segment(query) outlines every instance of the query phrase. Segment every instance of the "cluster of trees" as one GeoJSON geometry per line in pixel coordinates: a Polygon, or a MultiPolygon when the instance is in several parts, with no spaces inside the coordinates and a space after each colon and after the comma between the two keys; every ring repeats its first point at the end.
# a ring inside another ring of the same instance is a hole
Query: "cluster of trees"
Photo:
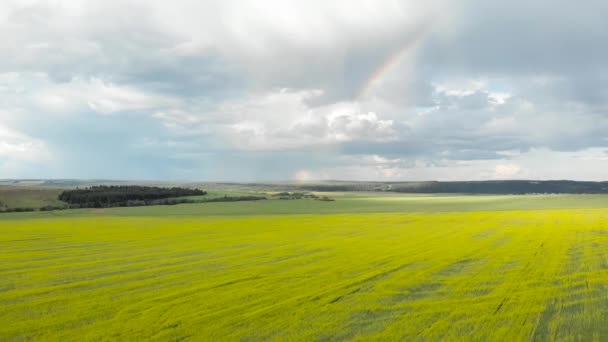
{"type": "Polygon", "coordinates": [[[299,192],[281,192],[276,194],[272,195],[274,197],[278,197],[278,199],[283,200],[289,200],[308,199],[316,199],[319,197],[311,193],[299,192]]]}
{"type": "Polygon", "coordinates": [[[32,212],[36,210],[34,208],[20,207],[11,208],[7,207],[3,207],[5,208],[0,208],[0,213],[4,213],[21,212],[32,212]]]}
{"type": "Polygon", "coordinates": [[[178,197],[195,196],[207,195],[206,191],[195,189],[178,188],[178,187],[169,188],[138,186],[94,186],[86,189],[66,190],[59,195],[59,200],[68,203],[70,208],[96,208],[157,205],[172,205],[182,203],[193,203],[197,201],[190,199],[178,199],[178,197]]]}
{"type": "Polygon", "coordinates": [[[310,199],[322,201],[333,201],[335,200],[326,196],[322,196],[320,197],[312,193],[302,192],[280,192],[273,195],[272,196],[277,198],[281,200],[289,200],[310,199]]]}
{"type": "Polygon", "coordinates": [[[67,206],[58,206],[48,205],[39,208],[39,211],[47,211],[62,210],[69,209],[69,207],[67,206]]]}
{"type": "Polygon", "coordinates": [[[202,203],[221,202],[228,202],[247,201],[266,200],[266,197],[260,196],[227,196],[225,195],[224,197],[220,197],[207,199],[203,199],[196,202],[198,203],[202,203]]]}

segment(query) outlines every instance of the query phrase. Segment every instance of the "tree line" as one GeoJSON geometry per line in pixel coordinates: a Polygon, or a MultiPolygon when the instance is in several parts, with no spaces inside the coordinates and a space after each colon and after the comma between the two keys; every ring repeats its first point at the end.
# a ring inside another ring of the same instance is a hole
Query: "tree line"
{"type": "Polygon", "coordinates": [[[282,185],[285,190],[332,192],[357,191],[371,191],[409,193],[435,193],[492,194],[608,194],[608,182],[556,180],[493,180],[489,181],[421,181],[385,182],[359,182],[327,181],[322,184],[290,184],[282,185]]]}
{"type": "Polygon", "coordinates": [[[397,183],[393,183],[389,191],[408,193],[456,193],[479,194],[604,194],[608,193],[608,182],[600,182],[568,181],[561,180],[549,181],[517,180],[499,180],[497,181],[476,181],[432,182],[414,182],[402,184],[397,183]]]}
{"type": "Polygon", "coordinates": [[[94,186],[89,188],[63,191],[59,196],[59,200],[68,203],[70,208],[99,208],[129,206],[158,205],[170,205],[174,204],[194,202],[194,200],[182,199],[178,199],[179,197],[196,196],[202,196],[207,194],[207,192],[199,189],[191,189],[175,187],[170,188],[142,186],[94,186]]]}

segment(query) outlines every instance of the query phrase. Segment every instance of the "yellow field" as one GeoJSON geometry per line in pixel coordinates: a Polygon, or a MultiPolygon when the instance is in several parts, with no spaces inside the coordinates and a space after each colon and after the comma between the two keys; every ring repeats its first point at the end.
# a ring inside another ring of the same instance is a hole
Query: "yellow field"
{"type": "Polygon", "coordinates": [[[269,340],[287,341],[342,340],[486,340],[490,341],[545,340],[608,340],[608,209],[556,210],[448,213],[294,215],[229,218],[223,217],[70,217],[0,221],[0,341],[41,340],[81,341],[92,340],[269,340]]]}

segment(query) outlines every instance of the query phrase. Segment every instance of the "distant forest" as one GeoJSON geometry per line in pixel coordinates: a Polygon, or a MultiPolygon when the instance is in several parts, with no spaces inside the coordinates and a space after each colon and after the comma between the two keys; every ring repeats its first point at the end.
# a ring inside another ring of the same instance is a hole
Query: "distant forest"
{"type": "Polygon", "coordinates": [[[496,181],[442,182],[428,182],[402,186],[398,184],[391,187],[391,191],[411,193],[459,193],[482,194],[608,194],[608,182],[602,182],[555,181],[526,181],[512,180],[510,181],[496,181]]]}
{"type": "Polygon", "coordinates": [[[101,208],[112,207],[153,205],[162,204],[166,205],[184,203],[189,201],[182,199],[178,199],[179,197],[207,195],[207,192],[199,189],[190,189],[175,187],[170,188],[139,186],[94,186],[89,188],[63,191],[59,196],[59,200],[66,202],[72,208],[101,208]]]}
{"type": "Polygon", "coordinates": [[[497,181],[465,181],[443,182],[436,181],[418,182],[362,182],[328,181],[317,183],[291,185],[283,188],[312,191],[375,191],[409,193],[425,193],[429,194],[436,193],[489,194],[608,194],[608,182],[565,181],[567,180],[543,181],[521,180],[499,180],[497,181]]]}

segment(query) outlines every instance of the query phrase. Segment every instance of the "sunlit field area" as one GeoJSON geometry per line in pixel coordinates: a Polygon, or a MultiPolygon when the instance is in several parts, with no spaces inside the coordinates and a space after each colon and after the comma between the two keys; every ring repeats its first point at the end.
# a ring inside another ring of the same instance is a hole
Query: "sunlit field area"
{"type": "Polygon", "coordinates": [[[388,340],[605,340],[608,336],[608,288],[608,209],[592,208],[608,202],[608,196],[552,196],[543,203],[555,208],[518,209],[518,205],[531,206],[544,197],[520,196],[509,202],[513,208],[494,197],[474,196],[415,197],[343,195],[335,202],[313,204],[326,205],[324,214],[309,214],[306,209],[312,202],[223,203],[100,210],[79,210],[45,213],[3,214],[0,223],[0,341],[44,340],[82,341],[87,340],[292,340],[296,341],[365,339],[388,340]],[[360,203],[384,203],[389,212],[352,213],[347,209],[360,203]],[[454,204],[457,211],[425,212],[421,209],[447,204],[454,204]],[[588,208],[563,209],[565,201],[588,208]]]}

